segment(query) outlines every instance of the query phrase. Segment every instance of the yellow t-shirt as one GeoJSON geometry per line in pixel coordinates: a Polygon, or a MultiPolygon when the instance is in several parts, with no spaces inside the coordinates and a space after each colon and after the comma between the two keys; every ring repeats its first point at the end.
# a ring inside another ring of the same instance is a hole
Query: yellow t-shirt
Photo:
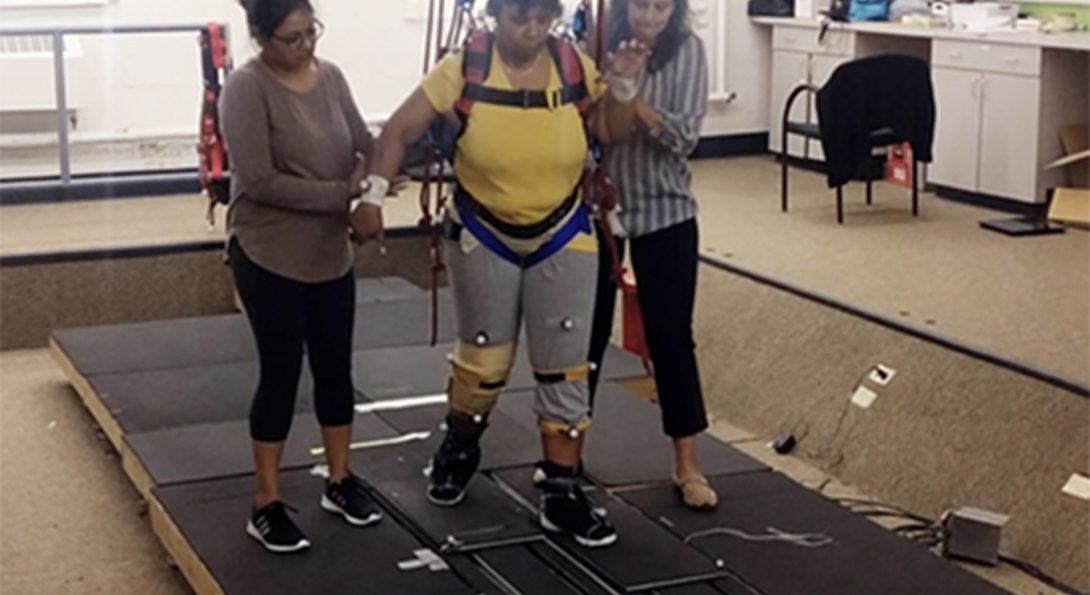
{"type": "MultiPolygon", "coordinates": [[[[466,131],[458,141],[455,175],[461,185],[479,202],[500,219],[518,225],[537,223],[553,211],[572,193],[584,169],[587,147],[583,121],[575,104],[571,103],[552,109],[540,108],[526,109],[476,102],[470,111],[466,131]]],[[[447,55],[424,79],[421,88],[435,110],[441,113],[450,112],[464,90],[463,51],[447,55]]],[[[502,90],[514,90],[505,73],[497,51],[493,48],[489,75],[484,86],[502,90]]],[[[594,101],[606,92],[593,62],[580,51],[587,89],[594,101]]],[[[562,89],[560,76],[554,63],[547,93],[562,89]]]]}

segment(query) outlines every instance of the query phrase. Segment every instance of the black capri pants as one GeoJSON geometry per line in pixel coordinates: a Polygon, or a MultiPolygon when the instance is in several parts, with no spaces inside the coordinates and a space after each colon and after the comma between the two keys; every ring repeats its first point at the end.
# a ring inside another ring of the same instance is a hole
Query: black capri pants
{"type": "Polygon", "coordinates": [[[351,372],[352,339],[355,309],[355,280],[352,272],[332,281],[317,283],[298,282],[261,268],[248,258],[233,238],[227,250],[232,272],[256,341],[260,370],[259,381],[250,409],[250,433],[253,440],[265,442],[283,442],[287,437],[293,417],[305,346],[314,382],[314,404],[319,424],[326,428],[351,424],[354,414],[354,393],[351,372]]]}
{"type": "MultiPolygon", "coordinates": [[[[674,438],[690,437],[706,429],[708,425],[695,353],[692,326],[698,259],[698,229],[694,218],[663,230],[632,239],[632,263],[638,286],[638,299],[642,313],[647,343],[651,356],[665,434],[674,438]]],[[[599,273],[590,358],[596,368],[591,374],[592,407],[604,353],[612,331],[617,288],[613,282],[611,255],[599,231],[599,273]]],[[[616,238],[621,260],[625,253],[625,240],[616,238]]]]}

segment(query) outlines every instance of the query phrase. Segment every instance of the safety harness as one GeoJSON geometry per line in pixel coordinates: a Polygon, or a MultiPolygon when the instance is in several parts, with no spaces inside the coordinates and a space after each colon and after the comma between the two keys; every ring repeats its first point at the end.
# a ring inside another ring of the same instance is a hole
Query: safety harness
{"type": "MultiPolygon", "coordinates": [[[[455,192],[454,203],[462,226],[467,230],[484,246],[495,254],[523,269],[530,268],[544,261],[561,250],[579,233],[591,234],[590,212],[585,202],[576,202],[576,193],[572,194],[547,220],[558,214],[567,215],[573,207],[577,211],[544,243],[531,253],[522,255],[509,248],[489,227],[482,223],[479,212],[475,212],[471,206],[475,201],[459,187],[455,192]]],[[[444,236],[455,240],[460,233],[459,224],[449,219],[445,222],[444,236]]],[[[540,223],[528,227],[546,227],[540,223]]],[[[515,227],[520,231],[527,228],[515,227]]]]}
{"type": "Polygon", "coordinates": [[[455,110],[463,127],[467,124],[469,113],[476,102],[526,109],[554,108],[573,103],[584,118],[593,104],[585,83],[585,74],[575,47],[567,40],[554,36],[548,37],[547,48],[560,75],[561,89],[551,95],[544,91],[494,89],[483,85],[490,74],[495,36],[491,31],[477,30],[469,35],[464,45],[463,74],[465,82],[460,100],[455,105],[455,110]]]}
{"type": "MultiPolygon", "coordinates": [[[[479,103],[502,106],[517,109],[554,109],[567,105],[574,105],[583,119],[585,132],[589,138],[586,122],[592,103],[581,61],[573,45],[566,40],[552,35],[548,40],[547,48],[560,76],[561,88],[551,91],[503,90],[484,86],[491,67],[495,34],[479,29],[469,35],[464,45],[463,66],[464,85],[461,96],[454,106],[454,120],[458,127],[455,140],[465,133],[472,108],[479,103]]],[[[460,185],[455,188],[453,203],[461,225],[485,247],[502,258],[522,268],[528,268],[540,263],[564,248],[577,234],[591,232],[589,208],[578,200],[578,192],[573,191],[560,206],[541,221],[528,225],[515,225],[497,218],[460,185]],[[498,233],[516,239],[532,239],[554,230],[551,237],[530,254],[522,255],[511,249],[498,233]]],[[[448,223],[444,232],[447,237],[456,236],[460,231],[456,223],[448,223]]]]}
{"type": "MultiPolygon", "coordinates": [[[[473,17],[474,0],[456,0],[450,28],[444,39],[443,0],[430,0],[424,73],[431,67],[432,35],[435,35],[435,62],[439,61],[452,48],[467,25],[470,31],[462,45],[465,55],[463,63],[464,92],[451,114],[436,121],[427,134],[426,146],[427,160],[421,178],[420,202],[422,215],[418,225],[429,234],[432,260],[432,346],[437,342],[438,277],[445,269],[441,255],[441,237],[456,238],[463,226],[491,251],[523,268],[532,267],[564,247],[576,233],[590,231],[590,214],[598,221],[612,262],[612,277],[616,286],[623,291],[633,319],[642,322],[635,296],[636,286],[627,279],[608,219],[619,203],[618,194],[607,174],[608,150],[597,143],[590,132],[587,116],[593,104],[587,88],[581,61],[572,43],[565,39],[550,37],[548,49],[563,83],[558,96],[548,97],[544,91],[509,91],[490,89],[483,85],[488,77],[495,38],[476,23],[473,17]],[[520,232],[493,216],[461,188],[455,187],[453,203],[462,225],[441,217],[447,201],[442,188],[447,171],[445,165],[453,162],[457,141],[464,132],[470,112],[476,101],[533,110],[574,102],[582,117],[595,167],[585,172],[580,183],[582,199],[577,206],[575,192],[544,221],[558,222],[574,206],[579,209],[550,241],[531,254],[520,256],[505,245],[487,226],[516,239],[520,232]],[[433,30],[434,16],[438,16],[438,26],[433,30]]],[[[585,47],[601,69],[605,54],[605,1],[599,0],[593,8],[591,0],[582,0],[576,10],[571,33],[585,47]]],[[[639,337],[628,347],[641,355],[645,368],[650,369],[648,349],[640,332],[639,337]]]]}
{"type": "MultiPolygon", "coordinates": [[[[462,67],[464,84],[462,93],[451,112],[437,119],[430,127],[423,143],[424,160],[419,199],[422,214],[418,224],[429,235],[432,266],[432,345],[437,341],[438,277],[445,269],[441,254],[441,237],[456,238],[465,227],[488,249],[521,267],[529,267],[546,259],[564,246],[577,232],[589,230],[588,209],[580,204],[569,220],[569,225],[559,230],[551,240],[530,255],[520,256],[506,246],[490,229],[517,238],[538,236],[572,211],[575,192],[547,219],[527,229],[517,229],[493,216],[462,188],[455,186],[453,205],[462,222],[457,224],[442,216],[448,204],[443,189],[444,181],[453,181],[450,166],[455,159],[458,140],[465,133],[474,104],[483,103],[521,109],[545,109],[574,104],[582,117],[588,138],[587,117],[593,103],[586,85],[585,74],[577,52],[569,41],[550,36],[548,50],[561,79],[561,88],[555,92],[502,90],[486,87],[496,37],[473,20],[473,0],[461,0],[456,3],[450,31],[444,36],[442,21],[442,0],[439,0],[439,24],[435,34],[435,56],[437,62],[453,47],[465,25],[470,29],[461,45],[464,54],[462,67]]],[[[429,43],[425,53],[426,71],[432,48],[429,43]]],[[[432,19],[429,17],[428,40],[432,37],[432,19]]],[[[433,10],[435,0],[428,3],[433,10]]]]}
{"type": "Polygon", "coordinates": [[[197,150],[199,158],[198,176],[201,188],[208,200],[206,218],[210,226],[214,225],[216,204],[228,204],[230,196],[229,164],[227,151],[221,135],[219,123],[218,102],[223,83],[232,68],[223,27],[216,23],[210,23],[200,32],[199,41],[201,50],[203,91],[197,150]]]}

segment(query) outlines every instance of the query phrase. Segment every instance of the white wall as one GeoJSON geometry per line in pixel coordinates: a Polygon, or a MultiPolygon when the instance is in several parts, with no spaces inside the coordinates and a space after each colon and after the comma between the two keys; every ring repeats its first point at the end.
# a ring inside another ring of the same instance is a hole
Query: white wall
{"type": "MultiPolygon", "coordinates": [[[[194,33],[139,36],[82,36],[84,55],[68,76],[72,99],[80,105],[79,133],[115,133],[130,136],[195,130],[199,105],[199,55],[194,33]]],[[[364,114],[372,118],[387,115],[416,84],[422,71],[424,23],[427,0],[317,0],[318,13],[328,26],[319,48],[320,54],[342,66],[364,114]]],[[[750,25],[745,13],[746,0],[693,0],[693,8],[699,12],[698,30],[708,45],[714,82],[716,68],[725,68],[726,91],[736,92],[736,101],[711,105],[705,129],[706,136],[760,131],[766,129],[769,56],[768,28],[750,25]],[[727,38],[725,60],[715,55],[716,19],[724,19],[727,38]]],[[[4,28],[55,26],[91,26],[157,24],[196,24],[211,21],[227,22],[231,26],[233,55],[239,65],[256,51],[247,34],[243,12],[235,0],[114,0],[105,6],[77,8],[0,8],[0,22],[4,28]]],[[[40,81],[25,83],[52,85],[51,73],[43,72],[40,81]]],[[[0,80],[6,80],[0,61],[0,80]]]]}
{"type": "MultiPolygon", "coordinates": [[[[113,36],[79,36],[84,55],[68,73],[70,95],[80,108],[79,132],[196,129],[200,98],[200,65],[195,33],[113,36]]],[[[384,115],[394,108],[421,76],[425,2],[419,0],[317,0],[318,10],[329,28],[318,49],[323,56],[336,62],[345,72],[366,115],[384,115]]],[[[0,9],[0,20],[5,28],[161,24],[200,24],[211,20],[230,24],[233,55],[237,65],[254,55],[256,48],[249,38],[242,10],[234,0],[117,0],[103,7],[0,9]]],[[[43,72],[41,78],[27,83],[52,86],[51,72],[43,72]]],[[[0,61],[0,77],[5,65],[0,61]]]]}
{"type": "MultiPolygon", "coordinates": [[[[142,35],[99,35],[77,36],[84,54],[70,65],[67,79],[71,102],[79,107],[77,131],[137,134],[151,132],[195,130],[200,103],[200,63],[196,32],[142,35]]],[[[81,8],[22,8],[0,9],[0,20],[5,28],[161,24],[198,24],[212,20],[229,19],[237,23],[243,22],[229,0],[186,0],[179,2],[160,0],[116,0],[106,6],[81,8]]],[[[23,83],[52,87],[51,62],[46,61],[40,79],[23,83]]],[[[4,75],[4,64],[0,62],[0,76],[4,75]]]]}
{"type": "Polygon", "coordinates": [[[747,0],[690,0],[694,15],[694,27],[704,40],[708,54],[712,92],[732,93],[734,97],[731,101],[711,101],[703,131],[704,137],[767,131],[771,56],[771,27],[752,25],[746,12],[747,0]],[[722,89],[715,88],[721,70],[724,84],[722,89]],[[724,42],[716,43],[719,32],[725,33],[724,42]],[[718,51],[719,47],[725,50],[721,56],[718,51]]]}
{"type": "MultiPolygon", "coordinates": [[[[383,117],[391,113],[417,84],[423,72],[423,54],[426,19],[426,0],[319,0],[318,9],[321,17],[327,24],[327,31],[319,49],[321,55],[337,63],[345,73],[362,112],[369,118],[383,117]]],[[[448,0],[447,7],[454,3],[448,0]]]]}

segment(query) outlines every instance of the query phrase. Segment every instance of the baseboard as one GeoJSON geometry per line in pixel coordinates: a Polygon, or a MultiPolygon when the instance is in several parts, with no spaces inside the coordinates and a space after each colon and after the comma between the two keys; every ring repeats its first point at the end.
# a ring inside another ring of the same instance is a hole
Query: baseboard
{"type": "Polygon", "coordinates": [[[90,200],[200,193],[200,186],[196,170],[177,170],[173,171],[131,173],[109,173],[75,177],[67,184],[56,178],[5,181],[0,184],[0,206],[90,200]]]}
{"type": "Polygon", "coordinates": [[[979,193],[965,191],[938,185],[934,185],[935,195],[940,198],[955,202],[961,203],[992,210],[1021,215],[1028,217],[1042,217],[1047,209],[1047,202],[1041,203],[1030,203],[979,193]]]}
{"type": "Polygon", "coordinates": [[[224,251],[224,244],[223,240],[207,240],[209,241],[183,242],[162,245],[140,246],[117,248],[97,248],[21,254],[0,255],[0,268],[54,264],[75,263],[95,261],[118,260],[168,256],[208,251],[224,251]]]}
{"type": "MultiPolygon", "coordinates": [[[[74,263],[94,261],[119,260],[178,255],[199,252],[213,251],[223,252],[225,243],[223,239],[179,242],[167,244],[123,247],[112,247],[60,250],[45,252],[0,255],[0,268],[52,264],[74,263]]],[[[404,226],[385,229],[384,234],[387,241],[417,238],[424,239],[427,234],[418,226],[404,226]]]]}
{"type": "Polygon", "coordinates": [[[690,158],[696,159],[717,158],[724,157],[767,154],[768,150],[768,132],[702,137],[690,158]]]}

